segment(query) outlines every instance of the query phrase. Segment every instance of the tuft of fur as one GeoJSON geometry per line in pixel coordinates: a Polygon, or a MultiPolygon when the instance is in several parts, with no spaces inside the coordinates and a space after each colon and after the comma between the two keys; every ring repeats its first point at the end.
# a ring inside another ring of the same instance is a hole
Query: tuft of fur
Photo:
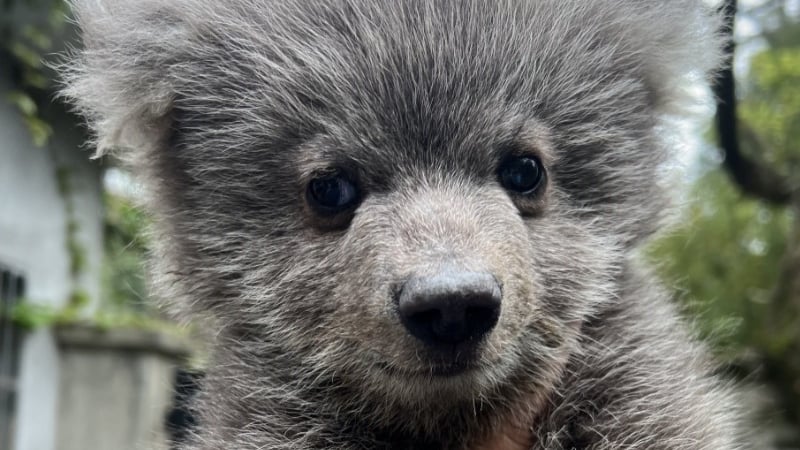
{"type": "Polygon", "coordinates": [[[714,366],[652,276],[633,262],[633,249],[657,229],[665,197],[658,186],[659,170],[672,153],[656,132],[663,116],[680,111],[686,82],[706,79],[720,61],[719,17],[699,0],[178,0],[74,0],[73,6],[84,44],[65,66],[63,96],[75,104],[95,133],[99,156],[114,148],[141,175],[156,222],[155,281],[160,294],[179,317],[211,319],[216,351],[197,409],[201,424],[190,449],[470,449],[510,421],[531,429],[534,449],[745,449],[735,392],[714,376],[714,366]],[[503,285],[503,305],[498,325],[484,341],[476,369],[449,378],[432,374],[433,361],[401,325],[393,304],[398,284],[414,274],[430,272],[444,264],[491,272],[503,285]],[[356,175],[364,197],[346,227],[331,229],[305,205],[305,185],[317,173],[343,166],[356,175]],[[497,166],[511,152],[531,152],[542,160],[548,173],[546,191],[534,202],[507,194],[497,181],[497,166]]]}

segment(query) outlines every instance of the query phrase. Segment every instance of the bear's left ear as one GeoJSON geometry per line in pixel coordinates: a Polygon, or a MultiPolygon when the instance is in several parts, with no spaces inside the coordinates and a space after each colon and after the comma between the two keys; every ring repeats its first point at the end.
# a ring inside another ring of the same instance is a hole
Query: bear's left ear
{"type": "Polygon", "coordinates": [[[62,74],[61,96],[74,105],[87,121],[96,139],[98,157],[111,149],[130,151],[151,149],[163,142],[169,129],[169,114],[175,91],[176,72],[193,40],[191,19],[180,12],[180,1],[136,0],[72,0],[70,4],[82,36],[82,47],[72,52],[65,63],[59,68],[62,74]]]}
{"type": "Polygon", "coordinates": [[[713,78],[722,64],[724,56],[724,14],[720,8],[711,5],[705,0],[625,0],[632,3],[637,13],[630,16],[626,27],[630,33],[628,37],[633,43],[632,48],[638,48],[642,73],[651,93],[654,105],[662,112],[674,112],[684,106],[687,99],[687,86],[691,86],[693,81],[706,83],[713,78]]]}

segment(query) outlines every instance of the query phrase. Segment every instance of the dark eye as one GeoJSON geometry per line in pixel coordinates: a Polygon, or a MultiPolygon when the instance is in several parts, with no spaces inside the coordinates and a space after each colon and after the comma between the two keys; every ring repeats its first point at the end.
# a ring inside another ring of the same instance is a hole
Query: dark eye
{"type": "Polygon", "coordinates": [[[544,178],[544,170],[539,160],[533,157],[525,156],[510,158],[500,166],[499,172],[499,176],[501,183],[507,190],[522,194],[531,194],[541,185],[544,178]]]}
{"type": "Polygon", "coordinates": [[[307,195],[308,199],[311,205],[321,213],[326,214],[335,214],[350,208],[358,201],[359,195],[358,189],[352,181],[345,175],[339,172],[323,176],[314,179],[308,184],[307,195]]]}

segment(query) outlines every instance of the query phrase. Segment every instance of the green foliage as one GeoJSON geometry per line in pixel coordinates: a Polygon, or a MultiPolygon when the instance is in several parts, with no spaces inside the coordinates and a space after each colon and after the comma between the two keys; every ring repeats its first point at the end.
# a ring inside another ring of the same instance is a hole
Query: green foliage
{"type": "Polygon", "coordinates": [[[800,277],[800,263],[790,257],[800,258],[800,108],[800,22],[786,13],[786,3],[781,0],[764,1],[759,18],[761,24],[772,23],[762,36],[769,46],[753,57],[748,76],[738,81],[741,95],[738,105],[740,132],[738,138],[743,152],[752,159],[763,161],[773,174],[794,192],[793,204],[779,207],[745,196],[720,167],[713,167],[694,185],[692,201],[676,231],[655,241],[647,251],[649,257],[657,263],[665,280],[684,289],[681,299],[703,334],[713,343],[720,356],[750,380],[754,374],[775,394],[776,411],[771,411],[770,420],[774,428],[783,428],[778,439],[783,448],[800,448],[800,289],[791,287],[800,277]]]}
{"type": "MultiPolygon", "coordinates": [[[[158,330],[177,328],[158,317],[146,306],[147,292],[144,274],[144,262],[147,251],[147,244],[143,231],[148,221],[145,213],[126,198],[105,193],[106,212],[105,221],[105,260],[103,266],[102,300],[93,314],[87,314],[87,306],[91,303],[88,293],[80,289],[73,289],[64,307],[56,308],[23,301],[12,310],[12,320],[24,329],[30,329],[61,324],[86,323],[102,328],[140,328],[158,330]]],[[[75,235],[77,228],[69,225],[76,222],[68,219],[67,244],[70,251],[72,276],[76,277],[85,265],[85,250],[79,245],[75,235]]],[[[66,195],[70,192],[69,170],[58,170],[57,177],[60,187],[66,195]]]]}
{"type": "Polygon", "coordinates": [[[106,193],[105,198],[106,211],[105,224],[105,259],[103,279],[103,297],[109,305],[118,308],[131,308],[139,310],[144,309],[147,296],[147,290],[145,280],[144,262],[148,248],[144,233],[144,229],[148,222],[146,215],[142,210],[133,205],[131,201],[125,198],[106,193]]]}
{"type": "MultiPolygon", "coordinates": [[[[62,49],[58,38],[63,37],[67,14],[67,6],[63,0],[0,0],[0,64],[10,68],[15,85],[12,91],[0,94],[18,110],[36,146],[44,146],[52,136],[53,128],[40,117],[44,101],[51,101],[52,96],[48,94],[54,75],[44,62],[48,56],[62,49]]],[[[106,194],[105,203],[107,210],[105,221],[105,258],[103,266],[102,300],[97,313],[91,320],[108,325],[131,325],[150,320],[144,304],[147,297],[144,273],[144,260],[147,248],[142,231],[147,221],[144,214],[125,199],[106,194]]],[[[71,281],[73,288],[65,308],[54,310],[24,302],[15,313],[15,320],[25,327],[43,326],[49,324],[87,319],[85,308],[89,303],[89,295],[76,287],[80,285],[79,280],[87,265],[87,250],[79,238],[80,231],[73,198],[72,172],[69,167],[57,167],[55,175],[59,192],[63,198],[67,217],[65,231],[71,281]]]]}
{"type": "Polygon", "coordinates": [[[70,261],[69,267],[72,281],[76,282],[80,275],[85,269],[87,265],[87,252],[85,246],[79,241],[79,225],[78,220],[75,214],[75,208],[73,196],[74,192],[72,181],[73,174],[71,169],[65,166],[61,166],[56,169],[55,175],[59,194],[60,194],[64,203],[66,218],[65,236],[67,249],[70,261]]]}
{"type": "Polygon", "coordinates": [[[38,304],[24,299],[12,308],[11,317],[15,324],[26,330],[31,330],[55,324],[70,323],[78,322],[84,320],[82,312],[85,307],[89,304],[90,300],[88,293],[77,289],[70,293],[70,296],[65,307],[58,309],[51,306],[38,304]]]}
{"type": "Polygon", "coordinates": [[[800,185],[800,116],[800,47],[787,47],[763,51],[753,58],[751,74],[746,87],[746,95],[739,103],[740,119],[747,132],[742,134],[743,147],[755,152],[766,161],[782,176],[789,178],[793,185],[800,185]]]}
{"type": "Polygon", "coordinates": [[[21,328],[28,331],[32,331],[44,327],[60,325],[81,324],[90,325],[103,329],[128,328],[170,332],[176,335],[186,335],[191,332],[191,328],[179,326],[175,324],[155,317],[151,315],[133,311],[100,309],[95,314],[88,316],[82,313],[83,302],[88,300],[88,296],[78,294],[80,298],[73,298],[66,307],[59,309],[24,300],[15,306],[10,312],[12,321],[21,328]]]}
{"type": "Polygon", "coordinates": [[[54,37],[62,33],[66,19],[67,8],[63,0],[5,0],[0,6],[0,61],[8,62],[13,70],[16,87],[5,95],[7,100],[17,108],[36,146],[44,146],[52,135],[53,131],[52,127],[40,117],[37,102],[38,94],[50,87],[52,77],[44,63],[45,58],[54,51],[54,37]]]}
{"type": "Polygon", "coordinates": [[[66,229],[67,243],[67,248],[70,259],[70,273],[73,278],[76,278],[85,270],[87,263],[86,249],[79,241],[77,237],[79,226],[76,219],[72,217],[68,217],[66,229]]]}
{"type": "Polygon", "coordinates": [[[39,110],[38,106],[29,93],[22,90],[13,90],[7,94],[7,100],[17,108],[28,130],[35,145],[41,147],[45,145],[53,132],[52,127],[46,122],[40,118],[38,114],[39,110]]]}
{"type": "Polygon", "coordinates": [[[714,168],[699,180],[693,190],[693,199],[677,228],[669,234],[656,241],[648,250],[648,255],[658,266],[662,275],[671,284],[684,290],[682,298],[690,315],[697,318],[697,324],[703,334],[715,344],[726,359],[736,361],[753,352],[774,351],[773,347],[785,346],[784,330],[777,330],[767,326],[770,316],[769,302],[777,279],[777,268],[786,249],[788,232],[795,224],[795,218],[788,210],[771,206],[743,196],[720,168],[714,168]]]}
{"type": "Polygon", "coordinates": [[[26,330],[33,330],[42,327],[51,325],[58,320],[56,311],[52,308],[23,300],[11,310],[11,318],[16,325],[26,330]]]}

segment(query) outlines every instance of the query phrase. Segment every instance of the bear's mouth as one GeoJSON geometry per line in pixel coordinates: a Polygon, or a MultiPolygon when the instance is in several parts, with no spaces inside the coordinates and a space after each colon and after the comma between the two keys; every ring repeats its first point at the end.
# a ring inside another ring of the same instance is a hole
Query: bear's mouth
{"type": "Polygon", "coordinates": [[[478,364],[466,363],[453,363],[453,364],[434,366],[433,365],[428,373],[432,376],[441,377],[451,377],[459,375],[479,369],[478,364]]]}
{"type": "Polygon", "coordinates": [[[503,365],[500,355],[489,358],[487,354],[474,347],[454,347],[445,352],[428,349],[418,349],[413,356],[407,359],[393,355],[388,355],[374,349],[361,352],[362,361],[384,375],[394,378],[417,379],[441,379],[469,377],[491,369],[492,367],[503,365]]]}
{"type": "Polygon", "coordinates": [[[480,370],[480,366],[474,363],[460,362],[454,363],[432,365],[426,368],[415,369],[401,368],[391,364],[385,363],[378,365],[383,371],[394,377],[413,378],[450,378],[468,374],[468,373],[480,370]]]}
{"type": "Polygon", "coordinates": [[[480,371],[485,368],[485,361],[481,361],[477,354],[473,353],[462,354],[444,355],[439,354],[433,355],[419,355],[421,359],[416,360],[414,364],[408,364],[402,365],[395,362],[390,362],[382,358],[374,361],[374,364],[383,372],[388,374],[393,377],[412,378],[449,378],[467,375],[470,373],[480,371]]]}

